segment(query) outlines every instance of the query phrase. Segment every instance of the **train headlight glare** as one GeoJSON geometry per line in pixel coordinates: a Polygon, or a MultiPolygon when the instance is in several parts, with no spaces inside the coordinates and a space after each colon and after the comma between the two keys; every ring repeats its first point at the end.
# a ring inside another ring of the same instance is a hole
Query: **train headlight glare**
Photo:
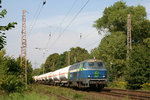
{"type": "Polygon", "coordinates": [[[87,76],[90,77],[90,75],[87,76]]]}
{"type": "Polygon", "coordinates": [[[103,75],[103,79],[105,76],[106,75],[103,75]]]}

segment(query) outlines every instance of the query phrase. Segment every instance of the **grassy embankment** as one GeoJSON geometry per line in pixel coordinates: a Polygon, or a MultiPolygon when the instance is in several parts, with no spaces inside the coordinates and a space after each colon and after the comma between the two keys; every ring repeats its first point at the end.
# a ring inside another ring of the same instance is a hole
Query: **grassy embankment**
{"type": "MultiPolygon", "coordinates": [[[[79,91],[74,90],[70,88],[61,87],[57,86],[59,87],[44,85],[39,85],[35,84],[33,85],[28,87],[28,90],[23,93],[24,94],[17,93],[13,93],[7,94],[3,91],[0,91],[0,100],[63,100],[63,98],[61,96],[68,98],[72,100],[108,100],[108,98],[107,98],[102,95],[97,94],[89,92],[83,91],[77,90],[79,91]]],[[[125,98],[121,100],[126,100],[126,98],[125,98]]],[[[110,97],[109,99],[111,99],[110,97]]]]}
{"type": "Polygon", "coordinates": [[[27,88],[30,89],[22,94],[18,93],[14,93],[6,94],[4,91],[0,90],[0,100],[61,100],[61,97],[57,97],[59,96],[57,95],[62,96],[69,98],[73,100],[88,100],[86,99],[91,100],[105,100],[104,97],[95,96],[95,95],[82,91],[76,91],[72,89],[63,87],[58,87],[43,85],[39,85],[35,84],[37,85],[33,85],[27,88]]]}

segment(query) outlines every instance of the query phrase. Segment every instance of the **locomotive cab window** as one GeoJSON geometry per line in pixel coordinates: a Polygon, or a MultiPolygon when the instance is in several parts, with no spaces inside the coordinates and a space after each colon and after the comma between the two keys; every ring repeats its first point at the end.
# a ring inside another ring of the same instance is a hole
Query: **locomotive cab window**
{"type": "Polygon", "coordinates": [[[103,62],[88,62],[88,64],[87,68],[90,69],[96,69],[105,67],[103,62]]]}

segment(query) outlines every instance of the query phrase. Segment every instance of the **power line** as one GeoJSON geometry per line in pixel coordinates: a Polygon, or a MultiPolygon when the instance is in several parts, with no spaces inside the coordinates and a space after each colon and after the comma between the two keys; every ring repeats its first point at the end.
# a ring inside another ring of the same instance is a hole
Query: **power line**
{"type": "Polygon", "coordinates": [[[98,40],[84,47],[85,48],[87,48],[98,42],[100,42],[100,40],[98,40]]]}
{"type": "Polygon", "coordinates": [[[56,43],[58,40],[62,35],[68,28],[77,17],[85,7],[88,3],[90,0],[87,0],[86,2],[78,12],[69,23],[64,29],[60,35],[59,33],[59,35],[56,39],[51,46],[52,47],[55,43],[56,45],[56,43]]]}
{"type": "MultiPolygon", "coordinates": [[[[46,4],[46,0],[41,0],[42,2],[40,2],[40,4],[38,8],[36,11],[36,12],[33,18],[36,18],[34,19],[36,20],[33,19],[32,23],[30,24],[33,24],[29,26],[31,26],[31,29],[29,31],[30,34],[29,35],[30,35],[35,25],[40,14],[44,5],[46,4]],[[38,11],[39,9],[39,13],[38,11]],[[41,4],[42,3],[42,6],[41,4]],[[41,6],[41,7],[40,8],[40,6],[41,6]],[[36,14],[37,14],[37,15],[36,16],[36,14]]],[[[29,37],[30,36],[28,36],[28,37],[29,37]]]]}
{"type": "Polygon", "coordinates": [[[92,42],[92,43],[85,46],[84,48],[87,48],[98,42],[100,42],[100,40],[99,40],[92,42]]]}
{"type": "MultiPolygon", "coordinates": [[[[61,26],[70,13],[75,5],[77,1],[78,0],[74,0],[74,1],[71,7],[66,14],[62,20],[59,25],[59,27],[61,27],[61,26]]],[[[49,41],[50,43],[50,37],[47,43],[46,47],[48,47],[49,41]]],[[[57,27],[54,33],[58,30],[58,27],[57,27]]],[[[60,29],[60,30],[61,30],[62,29],[60,29]]]]}
{"type": "Polygon", "coordinates": [[[84,39],[90,36],[91,35],[93,35],[91,33],[95,32],[93,31],[91,32],[85,36],[82,35],[82,38],[78,40],[78,41],[73,44],[74,45],[79,43],[84,39]]]}
{"type": "Polygon", "coordinates": [[[70,9],[66,14],[61,22],[59,26],[61,27],[61,26],[70,13],[72,10],[74,6],[78,0],[74,0],[74,1],[70,9]]]}
{"type": "Polygon", "coordinates": [[[65,32],[72,23],[77,17],[85,7],[88,3],[90,0],[87,0],[87,1],[79,11],[70,22],[65,28],[62,33],[59,37],[65,32]]]}

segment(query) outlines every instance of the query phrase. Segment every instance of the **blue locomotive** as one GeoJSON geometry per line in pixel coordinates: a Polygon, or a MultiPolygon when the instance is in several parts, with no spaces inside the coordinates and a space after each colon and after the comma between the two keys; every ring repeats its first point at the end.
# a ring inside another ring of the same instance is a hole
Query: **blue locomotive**
{"type": "Polygon", "coordinates": [[[104,62],[103,62],[99,60],[93,59],[89,59],[84,61],[83,61],[75,64],[71,66],[70,65],[68,76],[68,81],[71,86],[84,87],[90,87],[103,88],[107,83],[107,72],[104,62]]]}

